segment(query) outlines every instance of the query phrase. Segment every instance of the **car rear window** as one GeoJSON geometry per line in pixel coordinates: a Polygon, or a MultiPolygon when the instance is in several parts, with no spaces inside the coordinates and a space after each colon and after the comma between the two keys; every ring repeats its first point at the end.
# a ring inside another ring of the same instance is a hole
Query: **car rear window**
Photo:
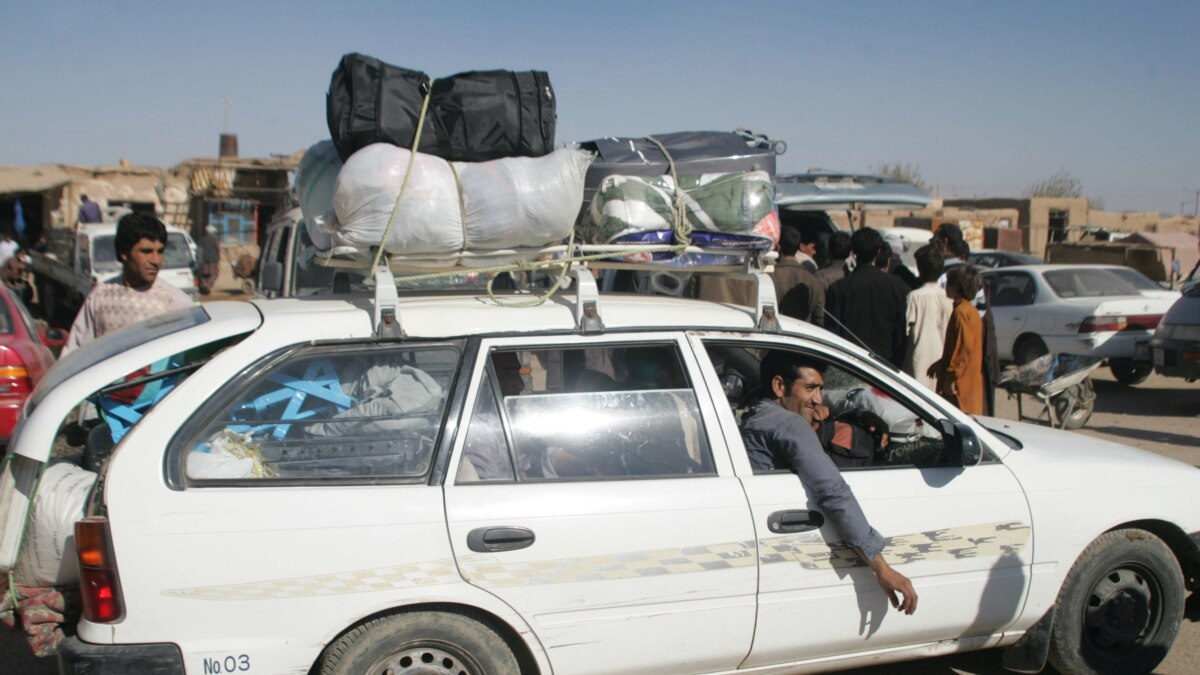
{"type": "Polygon", "coordinates": [[[1138,288],[1111,270],[1093,269],[1065,269],[1044,272],[1044,277],[1055,294],[1061,298],[1129,296],[1139,295],[1138,288]]]}
{"type": "Polygon", "coordinates": [[[461,354],[458,344],[436,345],[313,347],[296,350],[258,369],[259,373],[246,381],[236,377],[195,419],[195,432],[183,434],[177,451],[183,456],[185,475],[190,483],[233,480],[259,483],[332,479],[415,479],[428,473],[461,354]]]}

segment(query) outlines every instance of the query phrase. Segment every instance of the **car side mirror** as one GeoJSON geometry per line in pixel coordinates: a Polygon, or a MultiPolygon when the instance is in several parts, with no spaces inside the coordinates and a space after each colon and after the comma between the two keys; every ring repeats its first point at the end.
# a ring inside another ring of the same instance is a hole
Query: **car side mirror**
{"type": "Polygon", "coordinates": [[[282,289],[283,265],[277,261],[262,262],[259,273],[259,290],[265,293],[280,293],[282,289]]]}
{"type": "Polygon", "coordinates": [[[952,422],[948,419],[941,419],[939,424],[949,455],[949,460],[951,464],[965,467],[977,465],[982,461],[983,453],[982,444],[974,430],[966,424],[952,422]]]}

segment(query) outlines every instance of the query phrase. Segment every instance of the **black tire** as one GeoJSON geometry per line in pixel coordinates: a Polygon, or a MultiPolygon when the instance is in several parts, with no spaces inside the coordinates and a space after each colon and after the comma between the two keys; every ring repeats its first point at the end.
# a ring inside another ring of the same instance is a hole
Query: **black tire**
{"type": "Polygon", "coordinates": [[[1104,533],[1086,548],[1069,572],[1058,597],[1051,639],[1050,661],[1063,675],[1150,673],[1166,657],[1179,630],[1184,608],[1184,579],[1176,558],[1161,539],[1143,530],[1125,529],[1104,533]]]}
{"type": "Polygon", "coordinates": [[[1035,336],[1028,336],[1020,340],[1014,349],[1014,359],[1018,365],[1024,365],[1050,352],[1044,342],[1039,338],[1035,336]]]}
{"type": "Polygon", "coordinates": [[[1064,429],[1078,429],[1083,427],[1089,419],[1094,409],[1096,393],[1092,382],[1089,377],[1084,382],[1073,386],[1051,399],[1056,415],[1064,429]],[[1072,396],[1075,402],[1072,407],[1071,403],[1072,396]]]}
{"type": "Polygon", "coordinates": [[[1125,362],[1110,362],[1109,368],[1117,382],[1123,385],[1130,386],[1136,385],[1145,381],[1153,373],[1153,367],[1150,365],[1135,365],[1125,362]]]}
{"type": "Polygon", "coordinates": [[[409,673],[431,674],[436,673],[479,675],[519,675],[520,671],[516,657],[503,638],[483,623],[463,615],[446,612],[411,612],[380,617],[353,629],[328,646],[323,654],[319,671],[321,675],[373,675],[409,673]]]}

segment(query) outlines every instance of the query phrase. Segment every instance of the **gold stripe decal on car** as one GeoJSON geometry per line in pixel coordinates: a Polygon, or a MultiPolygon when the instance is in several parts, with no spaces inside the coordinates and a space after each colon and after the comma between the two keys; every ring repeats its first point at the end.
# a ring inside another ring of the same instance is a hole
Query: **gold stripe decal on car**
{"type": "MultiPolygon", "coordinates": [[[[315,576],[227,585],[165,590],[163,595],[204,600],[252,600],[309,597],[379,591],[467,581],[483,587],[511,587],[616,580],[742,568],[755,565],[796,564],[811,570],[843,568],[865,565],[849,547],[827,544],[818,531],[758,540],[682,548],[669,548],[512,563],[509,555],[493,554],[463,556],[457,569],[452,559],[315,576]]],[[[991,558],[1019,554],[1029,541],[1030,529],[1026,523],[1011,521],[981,524],[902,535],[888,539],[885,553],[892,565],[973,558],[991,558]]]]}
{"type": "Polygon", "coordinates": [[[295,578],[226,585],[164,590],[162,595],[207,600],[255,600],[309,597],[358,593],[459,582],[461,578],[452,559],[388,567],[295,578]]]}

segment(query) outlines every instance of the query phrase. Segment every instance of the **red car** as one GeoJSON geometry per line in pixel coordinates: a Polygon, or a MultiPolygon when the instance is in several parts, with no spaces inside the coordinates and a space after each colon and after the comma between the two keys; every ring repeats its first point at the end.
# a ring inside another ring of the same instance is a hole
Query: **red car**
{"type": "Polygon", "coordinates": [[[45,343],[59,335],[45,336],[38,330],[23,303],[0,283],[0,445],[6,445],[28,396],[54,362],[54,356],[45,343]]]}

